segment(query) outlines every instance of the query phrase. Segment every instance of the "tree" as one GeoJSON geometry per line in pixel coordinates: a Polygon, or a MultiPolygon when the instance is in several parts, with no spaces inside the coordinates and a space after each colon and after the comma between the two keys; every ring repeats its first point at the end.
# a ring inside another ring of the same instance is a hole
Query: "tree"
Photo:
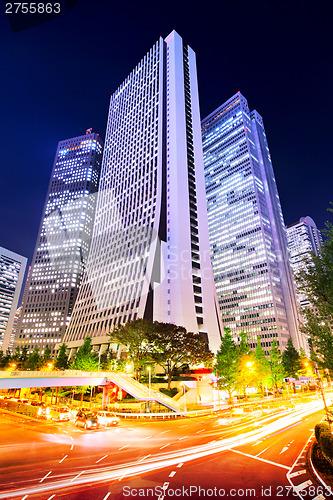
{"type": "Polygon", "coordinates": [[[298,372],[301,368],[301,359],[300,355],[294,346],[291,338],[289,338],[285,349],[282,355],[282,361],[284,372],[285,377],[289,377],[298,378],[298,372]]]}
{"type": "Polygon", "coordinates": [[[272,343],[271,348],[269,360],[271,374],[272,386],[276,395],[278,394],[278,384],[283,380],[284,371],[282,361],[282,357],[279,349],[277,345],[276,339],[274,339],[272,343]]]}
{"type": "Polygon", "coordinates": [[[58,355],[54,362],[54,367],[59,370],[64,370],[68,367],[68,363],[67,346],[64,342],[60,347],[59,350],[58,355]]]}
{"type": "Polygon", "coordinates": [[[229,394],[229,399],[232,399],[232,392],[236,389],[237,383],[237,378],[239,367],[240,356],[238,347],[232,337],[230,329],[224,329],[225,334],[222,339],[219,351],[217,351],[215,368],[218,381],[218,387],[222,390],[226,390],[229,394]]]}
{"type": "MultiPolygon", "coordinates": [[[[304,262],[304,267],[297,273],[296,278],[298,289],[303,293],[308,296],[311,303],[311,308],[306,308],[301,311],[305,320],[300,330],[309,337],[309,343],[315,351],[315,357],[319,365],[324,368],[333,369],[333,345],[332,336],[333,314],[333,225],[327,221],[324,233],[326,238],[321,249],[320,255],[311,254],[311,258],[304,262]]],[[[331,207],[328,211],[332,212],[331,207]]]]}
{"type": "Polygon", "coordinates": [[[36,371],[39,370],[42,364],[42,357],[40,356],[38,347],[35,347],[35,348],[28,356],[24,363],[24,369],[36,371]]]}
{"type": "Polygon", "coordinates": [[[73,369],[85,371],[96,371],[98,367],[98,354],[92,351],[91,341],[93,340],[89,337],[86,337],[82,346],[79,347],[71,364],[71,368],[73,369]]]}
{"type": "Polygon", "coordinates": [[[136,380],[140,379],[141,371],[145,363],[151,361],[151,353],[152,347],[147,336],[153,330],[153,323],[142,319],[137,319],[127,322],[125,325],[121,325],[115,328],[109,335],[111,343],[119,343],[127,348],[129,357],[133,363],[134,367],[136,380]]]}
{"type": "Polygon", "coordinates": [[[183,327],[167,323],[162,323],[155,321],[147,336],[149,342],[151,346],[150,355],[151,360],[164,367],[168,376],[168,390],[170,390],[172,377],[179,368],[185,364],[190,364],[209,363],[213,358],[213,354],[207,349],[205,341],[200,335],[189,332],[183,327]]]}
{"type": "Polygon", "coordinates": [[[269,363],[265,355],[264,349],[261,344],[261,338],[257,336],[257,344],[253,355],[254,359],[254,374],[255,384],[261,391],[263,395],[264,392],[264,385],[270,374],[270,370],[269,363]]]}
{"type": "Polygon", "coordinates": [[[311,354],[311,358],[322,368],[327,368],[331,371],[333,371],[333,338],[331,325],[332,323],[321,317],[314,311],[309,308],[307,308],[302,311],[305,319],[305,323],[300,330],[309,335],[311,344],[313,351],[311,354]]]}

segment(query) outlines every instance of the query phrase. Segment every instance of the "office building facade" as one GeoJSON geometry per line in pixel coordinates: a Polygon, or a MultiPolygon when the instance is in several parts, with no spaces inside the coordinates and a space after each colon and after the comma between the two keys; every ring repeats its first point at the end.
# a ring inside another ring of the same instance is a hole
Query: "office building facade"
{"type": "Polygon", "coordinates": [[[86,263],[90,246],[102,157],[103,143],[99,135],[88,129],[84,135],[61,141],[58,145],[32,263],[23,298],[21,315],[18,325],[15,346],[29,347],[29,352],[37,347],[43,353],[47,346],[54,355],[58,345],[62,340],[72,312],[86,263]]]}
{"type": "MultiPolygon", "coordinates": [[[[312,254],[319,255],[323,240],[322,239],[322,235],[312,218],[307,216],[300,218],[299,222],[289,225],[286,230],[287,232],[287,238],[291,264],[293,273],[295,275],[301,270],[304,265],[304,260],[311,262],[312,254]]],[[[304,294],[297,292],[301,307],[306,307],[311,305],[308,299],[304,294]]]]}
{"type": "Polygon", "coordinates": [[[209,246],[195,54],[174,31],[165,39],[160,38],[111,97],[92,245],[86,272],[65,339],[69,347],[77,347],[88,334],[95,346],[106,344],[109,339],[107,335],[116,326],[138,318],[177,324],[206,338],[210,348],[216,351],[220,346],[221,331],[217,312],[209,246]]]}
{"type": "Polygon", "coordinates": [[[270,349],[274,338],[282,351],[290,335],[296,348],[303,347],[303,338],[298,331],[298,316],[297,305],[289,261],[284,223],[269,150],[262,118],[256,111],[250,111],[245,97],[239,92],[202,121],[203,144],[208,214],[212,263],[220,310],[224,326],[230,328],[235,339],[239,339],[241,331],[247,332],[250,345],[254,349],[259,336],[267,354],[270,349]]]}
{"type": "Polygon", "coordinates": [[[27,258],[0,246],[0,348],[5,352],[11,348],[11,338],[15,315],[20,295],[25,272],[27,263],[27,258]]]}

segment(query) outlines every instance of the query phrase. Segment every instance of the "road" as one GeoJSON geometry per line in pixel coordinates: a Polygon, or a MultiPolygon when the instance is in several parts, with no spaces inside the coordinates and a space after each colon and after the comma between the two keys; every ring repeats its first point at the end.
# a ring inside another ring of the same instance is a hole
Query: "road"
{"type": "Polygon", "coordinates": [[[297,486],[307,482],[307,487],[301,488],[299,497],[307,499],[316,497],[322,493],[318,485],[308,475],[304,467],[304,458],[297,458],[324,412],[309,413],[315,410],[310,408],[304,412],[305,404],[292,409],[282,409],[279,414],[259,413],[246,417],[222,418],[215,415],[188,419],[165,421],[139,421],[125,420],[116,428],[87,431],[75,428],[71,423],[36,423],[12,416],[0,415],[1,454],[0,459],[0,499],[18,498],[26,500],[42,499],[87,500],[114,500],[144,496],[152,498],[200,498],[243,497],[280,499],[295,498],[291,483],[297,486]]]}

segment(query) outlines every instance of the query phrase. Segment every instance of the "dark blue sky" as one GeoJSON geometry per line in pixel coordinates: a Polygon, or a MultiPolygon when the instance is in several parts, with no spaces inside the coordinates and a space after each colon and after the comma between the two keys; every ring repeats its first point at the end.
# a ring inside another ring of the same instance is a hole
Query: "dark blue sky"
{"type": "Polygon", "coordinates": [[[198,72],[201,113],[203,118],[239,90],[246,96],[251,109],[256,109],[263,116],[285,220],[289,224],[309,214],[321,229],[329,216],[326,210],[333,198],[332,187],[333,174],[331,146],[333,101],[332,8],[329,0],[300,1],[296,0],[277,1],[271,0],[201,2],[198,8],[193,2],[132,2],[96,1],[80,0],[76,6],[60,18],[30,29],[14,33],[1,4],[0,21],[0,81],[1,193],[0,202],[1,226],[0,245],[26,256],[31,260],[58,141],[82,134],[91,126],[104,137],[109,97],[159,37],[166,37],[174,28],[197,53],[198,72]]]}

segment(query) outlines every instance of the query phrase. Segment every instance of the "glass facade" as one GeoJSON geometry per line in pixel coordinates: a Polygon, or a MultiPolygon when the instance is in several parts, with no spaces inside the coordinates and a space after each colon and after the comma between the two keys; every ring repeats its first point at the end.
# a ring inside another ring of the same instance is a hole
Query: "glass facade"
{"type": "MultiPolygon", "coordinates": [[[[299,222],[293,224],[287,227],[287,237],[292,269],[295,275],[304,265],[304,260],[311,260],[311,254],[319,255],[322,244],[322,236],[315,223],[310,216],[300,218],[299,222]]],[[[311,305],[307,297],[303,294],[298,293],[299,300],[302,307],[310,306],[311,305]]]]}
{"type": "Polygon", "coordinates": [[[235,338],[239,340],[239,334],[243,331],[247,332],[250,345],[254,348],[259,336],[267,354],[274,338],[282,350],[291,335],[297,348],[303,343],[298,330],[297,306],[290,268],[282,213],[263,122],[261,116],[255,111],[250,112],[246,98],[239,92],[202,121],[202,131],[211,255],[219,305],[224,327],[230,328],[235,338]]]}
{"type": "Polygon", "coordinates": [[[11,347],[11,337],[15,316],[27,262],[27,258],[1,247],[0,248],[0,348],[5,351],[11,347]]]}
{"type": "Polygon", "coordinates": [[[59,142],[57,150],[37,242],[29,275],[24,294],[20,319],[18,325],[15,344],[22,347],[27,345],[31,351],[37,346],[42,354],[47,346],[55,353],[57,344],[61,342],[70,319],[85,267],[90,246],[102,157],[103,144],[99,134],[93,133],[88,129],[85,135],[59,142]]]}
{"type": "Polygon", "coordinates": [[[204,336],[212,349],[218,349],[220,342],[219,322],[215,307],[214,287],[209,250],[199,108],[196,73],[195,55],[177,33],[173,32],[165,39],[160,38],[111,97],[101,177],[91,250],[85,275],[66,336],[66,344],[76,348],[88,334],[93,338],[93,344],[106,344],[109,339],[107,335],[115,326],[137,318],[175,323],[204,336]]]}

